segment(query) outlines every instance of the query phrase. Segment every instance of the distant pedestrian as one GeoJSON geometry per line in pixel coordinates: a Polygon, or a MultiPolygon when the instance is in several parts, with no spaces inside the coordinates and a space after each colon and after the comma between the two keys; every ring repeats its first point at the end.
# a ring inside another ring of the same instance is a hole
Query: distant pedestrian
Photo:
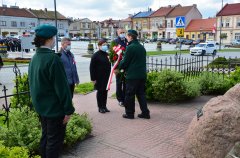
{"type": "Polygon", "coordinates": [[[66,128],[66,125],[70,118],[70,115],[73,114],[74,110],[72,103],[71,93],[69,88],[67,79],[61,59],[57,54],[52,51],[55,45],[55,36],[57,33],[57,28],[53,26],[49,25],[39,25],[35,30],[35,34],[36,36],[33,42],[37,49],[35,54],[32,59],[29,65],[29,75],[30,93],[32,100],[34,108],[40,116],[42,129],[42,135],[40,143],[40,150],[42,158],[58,158],[64,141],[64,137],[66,128]]]}
{"type": "Polygon", "coordinates": [[[107,108],[106,103],[107,105],[107,95],[108,91],[106,90],[108,81],[110,74],[111,69],[111,65],[109,60],[107,50],[108,52],[108,45],[104,39],[101,39],[98,43],[99,50],[95,53],[93,55],[91,59],[90,66],[90,72],[91,80],[94,84],[97,91],[96,98],[97,96],[97,102],[100,114],[101,113],[110,112],[107,108]]]}
{"type": "Polygon", "coordinates": [[[132,119],[134,119],[135,107],[135,96],[136,94],[142,113],[138,115],[139,118],[143,118],[150,119],[150,112],[147,106],[145,91],[146,77],[147,76],[146,72],[146,52],[145,48],[141,45],[137,39],[138,33],[134,30],[128,30],[127,36],[126,37],[128,41],[129,42],[123,59],[120,63],[119,67],[120,69],[124,69],[126,72],[126,92],[124,106],[125,104],[125,114],[123,114],[123,118],[132,119]]]}
{"type": "Polygon", "coordinates": [[[73,53],[71,51],[71,40],[68,38],[62,38],[61,43],[61,51],[60,49],[62,64],[63,62],[64,67],[67,77],[68,82],[72,96],[73,97],[75,86],[77,84],[79,84],[79,79],[77,71],[76,62],[73,53]]]}
{"type": "MultiPolygon", "coordinates": [[[[124,75],[122,75],[118,69],[115,70],[116,78],[116,96],[120,106],[124,106],[125,91],[126,87],[125,79],[124,75]]],[[[125,49],[127,45],[127,39],[125,37],[125,33],[124,29],[120,28],[117,31],[118,37],[114,41],[117,45],[121,45],[125,49]]]]}

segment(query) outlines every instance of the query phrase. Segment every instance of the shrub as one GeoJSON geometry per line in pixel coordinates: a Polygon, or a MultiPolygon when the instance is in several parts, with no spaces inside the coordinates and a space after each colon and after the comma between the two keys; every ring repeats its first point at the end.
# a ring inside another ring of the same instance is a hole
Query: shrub
{"type": "Polygon", "coordinates": [[[82,140],[92,131],[92,126],[90,120],[88,118],[87,114],[84,114],[80,115],[75,113],[75,114],[72,115],[70,120],[67,125],[66,132],[65,141],[65,145],[70,146],[76,143],[77,141],[82,140]]]}
{"type": "Polygon", "coordinates": [[[193,87],[188,84],[191,83],[193,84],[193,82],[188,82],[183,80],[183,75],[179,72],[167,70],[165,70],[159,73],[159,77],[153,83],[153,89],[154,99],[155,99],[162,102],[172,102],[186,100],[184,99],[196,97],[199,93],[199,89],[197,85],[195,83],[193,87]]]}
{"type": "Polygon", "coordinates": [[[231,86],[229,79],[225,78],[224,80],[222,75],[220,75],[213,73],[207,72],[203,72],[199,79],[199,83],[201,88],[201,93],[205,95],[221,95],[225,93],[231,86]]]}
{"type": "Polygon", "coordinates": [[[88,93],[93,91],[94,90],[94,86],[92,82],[87,82],[89,83],[84,83],[80,84],[75,87],[75,93],[84,94],[88,94],[88,93]]]}
{"type": "Polygon", "coordinates": [[[9,114],[9,128],[3,126],[0,130],[0,140],[3,141],[3,145],[7,147],[11,147],[20,146],[26,147],[31,153],[33,153],[38,150],[41,135],[40,124],[37,114],[26,107],[23,107],[21,110],[17,108],[11,110],[9,114]]]}
{"type": "Polygon", "coordinates": [[[147,74],[146,87],[146,97],[148,100],[152,100],[154,99],[153,86],[154,81],[156,81],[159,76],[159,73],[157,72],[152,72],[147,74]]]}
{"type": "MultiPolygon", "coordinates": [[[[16,95],[12,97],[11,96],[10,102],[11,100],[11,108],[15,108],[24,106],[28,106],[32,104],[30,99],[29,94],[19,94],[18,96],[16,95]],[[18,102],[18,98],[19,96],[19,100],[18,102]]],[[[25,92],[29,91],[28,84],[28,75],[26,74],[24,74],[20,77],[19,75],[14,81],[15,85],[18,79],[18,92],[25,92]]],[[[17,92],[16,86],[13,90],[13,94],[16,94],[17,92]]]]}
{"type": "MultiPolygon", "coordinates": [[[[0,143],[0,157],[3,158],[29,158],[31,157],[29,153],[29,150],[27,148],[23,147],[5,147],[2,143],[1,141],[0,143]]],[[[35,156],[33,157],[32,155],[32,158],[40,158],[40,156],[35,156]]]]}
{"type": "Polygon", "coordinates": [[[240,67],[237,67],[235,71],[232,73],[231,74],[229,80],[230,78],[230,84],[233,86],[238,83],[240,83],[240,67]]]}

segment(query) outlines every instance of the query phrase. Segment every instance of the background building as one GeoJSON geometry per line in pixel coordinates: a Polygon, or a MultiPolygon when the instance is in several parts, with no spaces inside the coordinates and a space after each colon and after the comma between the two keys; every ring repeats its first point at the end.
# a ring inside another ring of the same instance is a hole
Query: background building
{"type": "Polygon", "coordinates": [[[166,26],[167,22],[166,21],[166,17],[174,8],[174,7],[170,5],[167,7],[162,7],[160,8],[156,11],[150,16],[150,24],[151,34],[151,38],[165,38],[166,34],[166,26]]]}
{"type": "Polygon", "coordinates": [[[5,5],[2,7],[0,7],[0,36],[20,36],[24,33],[22,32],[33,32],[34,28],[38,25],[38,21],[37,17],[27,10],[25,9],[21,9],[17,6],[14,6],[8,7],[5,5]]]}
{"type": "MultiPolygon", "coordinates": [[[[35,10],[30,8],[30,9],[27,10],[37,17],[38,20],[37,25],[47,24],[55,26],[55,13],[54,11],[50,11],[46,8],[43,10],[35,10]]],[[[58,12],[57,13],[57,21],[58,35],[61,36],[68,36],[69,32],[69,20],[64,16],[58,12]]]]}
{"type": "Polygon", "coordinates": [[[226,44],[232,43],[231,42],[235,39],[240,39],[240,3],[237,3],[233,4],[227,4],[218,12],[216,16],[217,18],[217,41],[220,41],[220,35],[221,17],[222,17],[222,28],[221,34],[225,35],[226,38],[222,39],[222,42],[226,44]]]}
{"type": "Polygon", "coordinates": [[[211,18],[207,19],[193,19],[186,28],[185,31],[185,38],[195,40],[199,39],[204,40],[210,40],[208,39],[216,40],[215,38],[215,34],[213,30],[214,30],[214,24],[216,27],[216,18],[211,18]]]}
{"type": "Polygon", "coordinates": [[[149,8],[148,11],[144,12],[140,12],[136,14],[132,17],[133,27],[133,29],[137,30],[139,34],[139,38],[150,38],[151,34],[150,25],[150,16],[153,12],[152,9],[149,8]]]}
{"type": "Polygon", "coordinates": [[[176,17],[180,16],[184,16],[185,18],[185,27],[187,26],[192,19],[202,19],[202,15],[198,9],[196,4],[191,5],[193,6],[183,6],[179,5],[175,6],[173,10],[167,15],[166,22],[166,38],[176,38],[176,25],[175,27],[176,21],[176,17]]]}

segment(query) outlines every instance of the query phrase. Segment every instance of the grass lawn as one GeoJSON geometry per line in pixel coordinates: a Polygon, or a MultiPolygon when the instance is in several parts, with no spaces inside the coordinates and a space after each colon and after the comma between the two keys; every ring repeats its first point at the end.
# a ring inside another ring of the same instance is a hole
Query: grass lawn
{"type": "Polygon", "coordinates": [[[75,91],[74,92],[78,94],[83,94],[84,95],[89,93],[93,91],[94,90],[94,86],[92,82],[86,82],[88,83],[83,83],[78,85],[75,87],[75,91]]]}
{"type": "MultiPolygon", "coordinates": [[[[147,52],[147,56],[159,55],[168,54],[176,54],[176,52],[179,53],[179,50],[176,50],[172,51],[149,51],[147,52]]],[[[181,53],[184,54],[189,53],[189,50],[181,50],[181,53]]]]}
{"type": "Polygon", "coordinates": [[[240,49],[236,48],[237,49],[223,49],[219,51],[218,49],[218,52],[240,52],[240,49]]]}

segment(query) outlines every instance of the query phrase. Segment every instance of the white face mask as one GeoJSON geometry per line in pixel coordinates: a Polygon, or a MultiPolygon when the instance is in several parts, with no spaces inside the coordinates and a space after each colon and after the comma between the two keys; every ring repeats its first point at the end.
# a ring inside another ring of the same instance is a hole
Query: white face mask
{"type": "Polygon", "coordinates": [[[125,35],[126,34],[122,33],[118,36],[122,39],[125,38],[125,35]]]}
{"type": "Polygon", "coordinates": [[[68,45],[65,49],[68,51],[72,50],[71,49],[71,45],[68,45]]]}

